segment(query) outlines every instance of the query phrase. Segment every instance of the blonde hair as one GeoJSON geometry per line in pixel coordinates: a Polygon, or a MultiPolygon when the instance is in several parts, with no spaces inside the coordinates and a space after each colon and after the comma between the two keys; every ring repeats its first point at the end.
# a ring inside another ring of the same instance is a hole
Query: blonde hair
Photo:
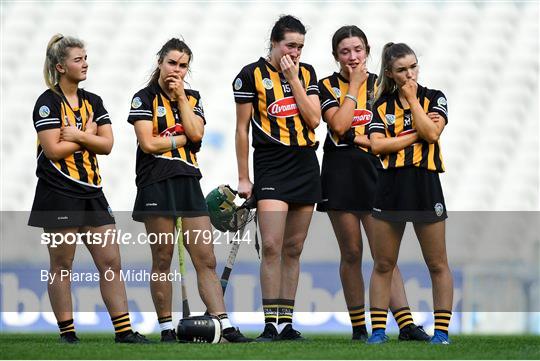
{"type": "Polygon", "coordinates": [[[44,79],[47,87],[56,92],[55,85],[59,82],[60,74],[56,68],[56,64],[64,64],[70,48],[84,48],[84,43],[79,39],[68,36],[64,36],[61,34],[54,34],[47,45],[46,54],[44,65],[44,79]]]}
{"type": "Polygon", "coordinates": [[[407,55],[416,55],[412,49],[407,44],[401,43],[394,43],[390,42],[385,44],[382,51],[381,67],[379,75],[376,82],[377,88],[375,99],[376,100],[385,95],[391,94],[397,87],[394,80],[386,75],[386,71],[391,71],[392,67],[394,61],[407,55]]]}

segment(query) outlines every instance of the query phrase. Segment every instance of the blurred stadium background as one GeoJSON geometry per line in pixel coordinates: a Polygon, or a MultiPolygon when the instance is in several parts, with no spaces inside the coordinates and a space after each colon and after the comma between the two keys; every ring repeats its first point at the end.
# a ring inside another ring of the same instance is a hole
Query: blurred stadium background
{"type": "MultiPolygon", "coordinates": [[[[58,32],[79,37],[86,42],[89,66],[88,79],[82,86],[102,97],[113,121],[115,144],[112,155],[99,158],[105,193],[115,212],[131,210],[136,192],[134,179],[136,141],[133,129],[126,121],[132,95],[145,85],[156,62],[155,54],[169,37],[183,37],[194,53],[189,85],[201,92],[207,119],[206,133],[199,159],[203,174],[202,186],[205,193],[223,182],[236,186],[236,162],[234,148],[235,109],[231,86],[233,79],[242,67],[266,54],[271,27],[280,14],[292,14],[300,18],[308,28],[302,60],[313,65],[320,79],[338,69],[331,55],[331,35],[343,24],[356,24],[365,31],[372,48],[368,66],[371,72],[378,73],[382,46],[388,41],[408,43],[417,52],[420,66],[420,84],[443,90],[449,101],[449,123],[441,139],[447,172],[441,177],[449,211],[469,212],[472,221],[481,211],[528,212],[523,227],[480,218],[472,227],[489,239],[489,232],[499,235],[509,231],[508,240],[483,267],[470,255],[483,252],[469,233],[456,241],[460,246],[450,251],[451,260],[459,273],[457,301],[468,302],[460,297],[466,289],[489,293],[491,286],[517,290],[512,296],[524,305],[515,316],[467,312],[456,323],[455,332],[498,332],[496,317],[509,325],[506,331],[540,333],[538,276],[540,253],[538,226],[539,196],[539,116],[538,112],[539,56],[539,5],[537,1],[519,2],[446,1],[400,2],[185,2],[131,2],[1,1],[1,156],[2,264],[2,326],[11,331],[31,329],[55,330],[54,319],[47,315],[28,316],[25,324],[6,304],[6,290],[24,283],[24,276],[9,266],[47,264],[46,247],[36,247],[36,239],[19,236],[29,231],[11,225],[6,212],[30,210],[33,199],[35,183],[35,132],[32,126],[32,110],[36,99],[45,89],[42,72],[46,44],[52,35],[58,32]],[[16,240],[16,247],[6,247],[6,241],[16,240]]],[[[305,329],[348,331],[347,315],[335,313],[318,321],[308,314],[301,323],[305,329]]],[[[331,252],[315,252],[304,257],[308,269],[324,263],[332,270],[327,283],[338,284],[337,251],[332,243],[331,252]]],[[[417,248],[403,254],[401,260],[411,267],[407,287],[429,282],[419,252],[417,248]]],[[[242,250],[240,256],[247,270],[255,261],[252,251],[242,250]]],[[[110,329],[106,316],[102,322],[88,321],[88,329],[110,329]]],[[[318,223],[335,241],[326,217],[319,216],[318,223]]],[[[240,266],[237,280],[249,284],[257,279],[243,274],[240,266]]],[[[324,140],[326,129],[324,124],[317,129],[318,140],[324,140]]],[[[41,289],[28,296],[48,301],[41,289]]],[[[236,323],[250,325],[249,317],[239,315],[236,323]]],[[[218,259],[224,260],[226,250],[218,250],[218,259]]],[[[89,260],[84,254],[77,253],[78,259],[89,260]]],[[[146,331],[154,329],[155,324],[146,325],[146,331]]]]}

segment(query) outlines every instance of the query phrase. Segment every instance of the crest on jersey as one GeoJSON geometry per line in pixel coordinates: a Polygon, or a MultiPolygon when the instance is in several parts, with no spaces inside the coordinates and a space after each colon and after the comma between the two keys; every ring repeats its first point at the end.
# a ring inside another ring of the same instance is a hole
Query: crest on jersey
{"type": "Polygon", "coordinates": [[[335,95],[337,98],[341,97],[341,92],[339,88],[335,87],[333,87],[333,91],[335,95]]]}
{"type": "Polygon", "coordinates": [[[444,210],[444,206],[440,203],[436,203],[434,207],[435,212],[438,217],[439,217],[443,214],[444,210]]]}
{"type": "Polygon", "coordinates": [[[264,78],[262,81],[262,83],[265,89],[270,90],[273,88],[273,82],[268,78],[264,78]]]}
{"type": "Polygon", "coordinates": [[[166,115],[166,108],[163,106],[158,106],[157,111],[157,115],[160,117],[162,117],[166,115]]]}
{"type": "Polygon", "coordinates": [[[131,103],[132,107],[132,108],[136,109],[140,107],[142,104],[142,102],[140,98],[139,97],[135,97],[134,99],[133,97],[132,104],[131,103]]]}
{"type": "Polygon", "coordinates": [[[395,115],[391,114],[386,114],[385,116],[387,124],[389,125],[393,125],[395,122],[395,115]]]}
{"type": "Polygon", "coordinates": [[[446,107],[447,103],[447,100],[443,97],[439,97],[437,100],[437,104],[442,107],[446,107]]]}
{"type": "Polygon", "coordinates": [[[50,115],[50,109],[46,106],[44,105],[39,108],[39,115],[43,118],[44,118],[50,115]]]}
{"type": "Polygon", "coordinates": [[[243,84],[242,85],[242,80],[239,78],[237,78],[234,83],[234,89],[238,91],[239,90],[241,89],[243,84]]]}

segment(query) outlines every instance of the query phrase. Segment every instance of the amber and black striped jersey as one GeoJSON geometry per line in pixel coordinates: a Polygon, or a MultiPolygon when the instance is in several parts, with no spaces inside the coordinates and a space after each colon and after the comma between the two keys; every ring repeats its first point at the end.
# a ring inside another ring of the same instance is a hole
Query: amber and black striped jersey
{"type": "MultiPolygon", "coordinates": [[[[388,137],[397,137],[416,132],[414,125],[414,119],[409,108],[404,108],[399,99],[398,90],[390,94],[382,97],[375,102],[374,107],[374,116],[369,131],[370,134],[377,133],[381,133],[388,137]]],[[[411,166],[415,166],[438,172],[444,172],[444,166],[439,141],[432,144],[420,139],[419,141],[398,152],[379,156],[384,169],[411,166]]],[[[434,90],[418,85],[417,94],[420,104],[426,113],[433,112],[437,112],[444,118],[446,123],[448,123],[447,102],[445,95],[439,90],[434,90]]]]}
{"type": "MultiPolygon", "coordinates": [[[[351,127],[349,131],[353,131],[353,136],[364,135],[368,135],[369,125],[373,118],[372,108],[375,90],[375,82],[377,78],[376,74],[369,73],[368,78],[360,87],[357,96],[358,103],[351,121],[351,127]]],[[[334,74],[319,81],[320,98],[322,114],[324,120],[324,113],[329,109],[335,107],[340,107],[346,98],[344,97],[348,94],[349,81],[340,74],[335,72],[334,74]]],[[[332,132],[331,128],[327,126],[328,132],[324,146],[325,151],[333,150],[339,147],[351,147],[351,145],[340,138],[332,132]]],[[[361,150],[369,152],[369,148],[357,146],[361,150]]]]}
{"type": "MultiPolygon", "coordinates": [[[[273,145],[309,147],[313,147],[317,145],[315,138],[315,132],[306,125],[301,115],[292,92],[292,88],[283,75],[276,70],[271,64],[261,57],[257,62],[245,66],[237,76],[233,83],[235,103],[252,103],[253,107],[251,122],[253,126],[253,147],[273,145]]],[[[319,95],[315,71],[311,65],[300,63],[299,77],[308,95],[319,95]]]]}
{"type": "MultiPolygon", "coordinates": [[[[158,182],[165,179],[180,175],[202,177],[197,161],[196,154],[200,147],[200,143],[196,144],[188,142],[185,146],[159,154],[148,154],[143,152],[139,145],[137,149],[136,172],[136,186],[141,187],[158,182]]],[[[181,130],[182,121],[177,102],[170,99],[156,82],[137,92],[132,99],[128,122],[133,124],[137,121],[151,121],[153,125],[153,135],[164,137],[183,134],[181,130]]],[[[186,88],[185,93],[195,114],[205,120],[199,92],[186,88]]]]}
{"type": "MultiPolygon", "coordinates": [[[[53,161],[47,158],[38,139],[37,146],[37,164],[36,175],[56,191],[71,197],[84,198],[93,198],[102,195],[101,180],[96,154],[83,148],[61,160],[53,161]]],[[[102,99],[97,95],[78,88],[79,103],[76,108],[72,108],[58,86],[56,86],[57,93],[49,89],[39,96],[34,108],[33,115],[34,128],[38,132],[50,129],[61,128],[68,125],[75,126],[84,131],[90,114],[93,114],[93,121],[99,126],[111,123],[109,115],[103,105],[102,99]]]]}

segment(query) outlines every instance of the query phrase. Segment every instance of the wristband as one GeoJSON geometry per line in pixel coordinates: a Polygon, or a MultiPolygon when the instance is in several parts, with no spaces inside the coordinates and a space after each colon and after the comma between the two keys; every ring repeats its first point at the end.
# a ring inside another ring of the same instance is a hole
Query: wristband
{"type": "Polygon", "coordinates": [[[348,98],[354,101],[355,103],[355,108],[356,106],[358,103],[358,102],[357,98],[352,95],[348,94],[347,95],[346,93],[345,98],[348,98]]]}
{"type": "Polygon", "coordinates": [[[177,149],[176,141],[175,140],[174,136],[170,136],[169,139],[170,137],[171,145],[171,150],[177,149]]]}

